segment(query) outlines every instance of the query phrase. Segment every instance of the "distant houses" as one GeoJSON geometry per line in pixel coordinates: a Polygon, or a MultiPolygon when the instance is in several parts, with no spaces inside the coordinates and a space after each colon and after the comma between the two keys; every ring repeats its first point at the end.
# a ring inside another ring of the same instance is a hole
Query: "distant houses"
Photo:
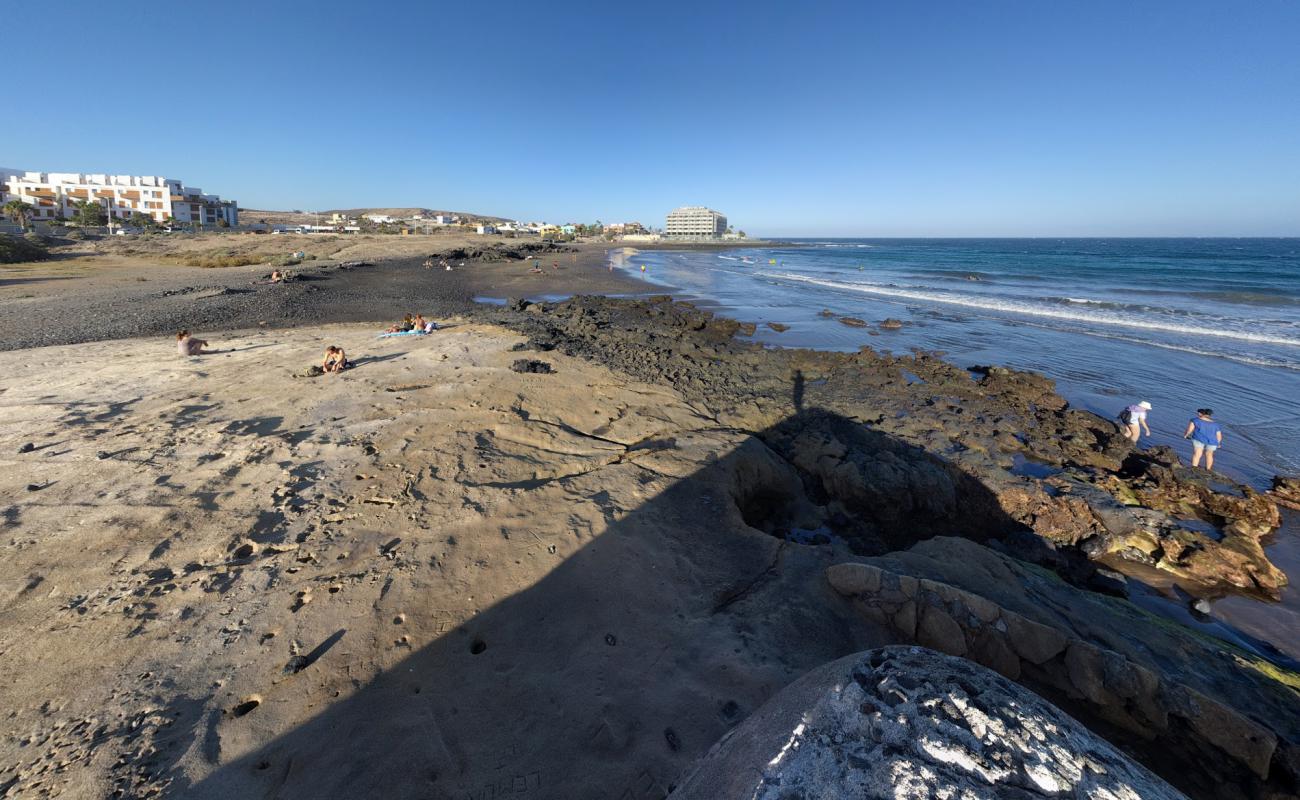
{"type": "Polygon", "coordinates": [[[32,207],[31,220],[37,222],[52,222],[75,218],[83,204],[101,205],[109,222],[120,223],[143,216],[156,223],[173,222],[188,224],[236,226],[238,222],[238,203],[184,185],[182,181],[166,177],[75,173],[54,173],[0,169],[0,205],[13,201],[23,202],[32,207]]]}

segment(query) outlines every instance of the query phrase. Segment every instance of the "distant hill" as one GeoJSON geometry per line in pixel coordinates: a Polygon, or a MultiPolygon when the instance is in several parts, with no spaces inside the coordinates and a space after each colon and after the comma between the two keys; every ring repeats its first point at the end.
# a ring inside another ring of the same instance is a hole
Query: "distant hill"
{"type": "Polygon", "coordinates": [[[272,225],[291,225],[316,224],[317,218],[326,223],[331,215],[337,213],[356,218],[366,214],[374,214],[405,218],[419,214],[427,219],[440,214],[458,215],[462,220],[490,222],[505,222],[506,218],[469,212],[463,212],[409,207],[407,208],[360,208],[323,210],[317,213],[307,213],[300,211],[267,210],[246,208],[239,208],[240,221],[246,224],[262,221],[272,225]]]}

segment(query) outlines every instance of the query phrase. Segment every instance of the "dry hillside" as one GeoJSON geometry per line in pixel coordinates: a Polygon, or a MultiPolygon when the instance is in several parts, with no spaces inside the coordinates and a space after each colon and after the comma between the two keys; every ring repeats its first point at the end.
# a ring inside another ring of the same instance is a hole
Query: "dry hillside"
{"type": "Polygon", "coordinates": [[[440,214],[448,214],[455,215],[465,220],[495,222],[506,221],[505,218],[468,212],[462,212],[422,208],[369,208],[331,209],[318,212],[305,212],[300,210],[284,211],[240,208],[241,222],[247,224],[263,222],[273,225],[327,224],[331,214],[338,213],[355,218],[365,214],[378,214],[402,218],[406,218],[419,214],[427,219],[440,214]]]}

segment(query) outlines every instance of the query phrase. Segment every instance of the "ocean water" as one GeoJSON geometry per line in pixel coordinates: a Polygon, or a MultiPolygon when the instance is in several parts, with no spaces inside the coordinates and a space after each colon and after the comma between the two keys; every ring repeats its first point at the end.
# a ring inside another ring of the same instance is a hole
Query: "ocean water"
{"type": "Polygon", "coordinates": [[[1112,418],[1128,403],[1150,400],[1153,442],[1187,449],[1180,435],[1197,408],[1210,406],[1225,429],[1225,445],[1217,462],[1228,475],[1262,487],[1273,474],[1300,472],[1300,239],[1073,239],[877,240],[801,241],[797,247],[711,252],[650,251],[625,254],[618,261],[629,273],[715,302],[740,319],[791,325],[783,334],[761,327],[756,338],[773,345],[853,350],[862,345],[900,353],[916,348],[943,351],[959,365],[990,363],[1037,371],[1052,377],[1072,404],[1112,418]],[[900,331],[851,328],[818,315],[824,309],[876,323],[890,316],[906,323],[900,331]]]}
{"type": "MultiPolygon", "coordinates": [[[[1126,404],[1151,401],[1151,443],[1170,445],[1189,458],[1182,432],[1198,407],[1212,407],[1226,437],[1215,466],[1230,477],[1263,489],[1275,473],[1300,473],[1300,239],[1177,239],[846,239],[794,241],[793,246],[723,251],[625,251],[614,255],[615,264],[633,276],[718,304],[727,315],[761,324],[755,338],[770,345],[852,350],[864,345],[901,354],[915,348],[943,351],[957,365],[998,364],[1040,372],[1056,380],[1060,392],[1074,405],[1113,419],[1126,404]],[[824,309],[876,323],[890,316],[906,323],[896,331],[849,327],[819,314],[824,309]],[[791,326],[781,334],[762,326],[769,320],[791,326]]],[[[1231,599],[1216,605],[1240,627],[1300,655],[1300,593],[1290,588],[1281,607],[1231,599]]],[[[1269,554],[1300,582],[1300,548],[1293,514],[1269,554]]]]}

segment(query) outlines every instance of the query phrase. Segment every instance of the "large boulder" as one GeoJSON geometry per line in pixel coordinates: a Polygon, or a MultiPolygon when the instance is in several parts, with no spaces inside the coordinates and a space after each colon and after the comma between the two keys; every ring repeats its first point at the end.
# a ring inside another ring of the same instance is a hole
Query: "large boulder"
{"type": "Polygon", "coordinates": [[[1079,590],[1049,572],[965,539],[936,538],[867,563],[843,563],[827,569],[829,586],[851,600],[867,621],[888,626],[905,641],[963,655],[1028,686],[1087,722],[1103,721],[1110,735],[1122,735],[1127,750],[1195,797],[1226,798],[1290,797],[1300,784],[1300,674],[1261,655],[1158,618],[1125,600],[1079,590]],[[961,636],[945,623],[955,621],[961,636]]]}
{"type": "Polygon", "coordinates": [[[968,661],[918,647],[889,647],[852,655],[817,668],[783,690],[714,746],[670,796],[682,800],[777,800],[781,798],[897,798],[901,797],[1004,798],[1089,798],[1097,800],[1170,800],[1184,796],[1040,697],[993,672],[968,661]]]}

